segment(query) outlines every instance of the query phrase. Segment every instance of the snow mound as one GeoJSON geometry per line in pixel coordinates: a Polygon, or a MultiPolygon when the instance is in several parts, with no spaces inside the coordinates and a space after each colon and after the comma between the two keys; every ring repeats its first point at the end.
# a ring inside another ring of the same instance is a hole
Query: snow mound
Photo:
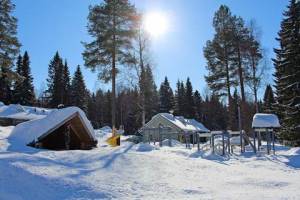
{"type": "Polygon", "coordinates": [[[168,142],[171,142],[171,146],[173,147],[177,146],[181,146],[184,145],[177,140],[171,139],[171,141],[168,140],[170,139],[166,139],[162,141],[162,145],[165,146],[169,146],[170,143],[168,142]]]}
{"type": "Polygon", "coordinates": [[[293,156],[296,155],[300,155],[300,147],[294,147],[296,148],[292,148],[285,152],[287,153],[285,155],[293,156]]]}
{"type": "Polygon", "coordinates": [[[104,132],[108,132],[111,133],[112,132],[112,128],[108,126],[105,126],[99,129],[100,130],[104,132]]]}
{"type": "Polygon", "coordinates": [[[5,118],[21,119],[28,120],[40,119],[51,113],[52,110],[47,110],[43,108],[30,107],[26,106],[22,106],[18,104],[11,104],[7,106],[3,104],[4,105],[0,105],[0,117],[5,118]]]}
{"type": "Polygon", "coordinates": [[[34,120],[25,122],[17,125],[13,130],[11,134],[8,139],[12,142],[14,142],[18,144],[19,145],[26,145],[31,142],[38,139],[38,137],[42,136],[42,135],[47,133],[66,120],[67,120],[73,115],[77,113],[78,113],[81,119],[85,124],[91,137],[95,139],[93,127],[82,110],[76,107],[70,107],[62,109],[56,110],[52,112],[47,116],[41,119],[34,120]]]}
{"type": "Polygon", "coordinates": [[[275,114],[270,114],[258,113],[254,115],[252,123],[252,128],[279,128],[280,126],[280,124],[278,118],[275,114]]]}
{"type": "Polygon", "coordinates": [[[111,135],[111,132],[102,131],[101,129],[97,129],[99,130],[95,130],[95,137],[99,140],[104,140],[108,139],[111,135]]]}
{"type": "Polygon", "coordinates": [[[230,144],[233,145],[240,145],[241,144],[240,140],[240,136],[234,136],[236,137],[231,137],[230,140],[230,144]]]}
{"type": "Polygon", "coordinates": [[[149,152],[157,149],[157,148],[149,144],[145,143],[140,143],[136,145],[135,145],[134,149],[139,152],[149,152]]]}

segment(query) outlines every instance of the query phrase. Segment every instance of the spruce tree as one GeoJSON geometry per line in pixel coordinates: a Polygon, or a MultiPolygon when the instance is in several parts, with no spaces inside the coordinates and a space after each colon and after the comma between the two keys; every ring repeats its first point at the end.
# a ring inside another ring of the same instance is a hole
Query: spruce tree
{"type": "Polygon", "coordinates": [[[89,90],[88,92],[87,90],[87,116],[88,118],[91,122],[94,128],[99,128],[99,126],[97,118],[97,112],[96,97],[94,93],[90,94],[89,90]]]}
{"type": "Polygon", "coordinates": [[[169,111],[173,109],[173,100],[174,102],[173,96],[173,92],[171,88],[168,80],[166,76],[164,82],[162,82],[160,87],[159,94],[159,107],[160,105],[159,112],[162,113],[169,113],[169,111]]]}
{"type": "Polygon", "coordinates": [[[83,56],[85,65],[93,71],[97,69],[99,70],[99,78],[105,82],[112,81],[112,126],[115,130],[116,120],[116,106],[115,102],[116,94],[115,82],[118,69],[118,65],[128,64],[134,62],[133,56],[131,56],[130,51],[132,48],[132,40],[135,34],[136,12],[135,7],[127,0],[104,0],[102,4],[90,7],[88,19],[89,20],[88,27],[88,33],[95,39],[90,43],[84,43],[85,49],[83,56]]]}
{"type": "Polygon", "coordinates": [[[183,116],[185,115],[185,89],[184,84],[183,82],[178,80],[177,85],[176,83],[177,88],[175,92],[174,102],[175,100],[174,109],[174,114],[180,116],[178,115],[183,116]]]}
{"type": "Polygon", "coordinates": [[[22,83],[23,79],[22,74],[22,57],[20,54],[17,59],[16,66],[16,68],[15,72],[18,76],[19,77],[15,80],[14,84],[13,97],[13,103],[18,104],[21,100],[22,92],[21,88],[22,90],[22,83]]]}
{"type": "Polygon", "coordinates": [[[202,122],[203,120],[203,101],[201,96],[199,92],[198,91],[197,89],[194,93],[193,97],[194,101],[195,111],[195,119],[198,121],[202,122]]]}
{"type": "Polygon", "coordinates": [[[33,79],[31,74],[30,65],[30,60],[27,52],[26,50],[23,56],[21,68],[21,74],[20,74],[23,78],[23,80],[21,86],[21,94],[19,103],[22,105],[33,105],[35,101],[35,96],[33,83],[33,79]]]}
{"type": "Polygon", "coordinates": [[[97,122],[97,126],[100,127],[102,127],[104,124],[104,107],[105,109],[104,100],[104,92],[100,89],[98,90],[97,91],[95,97],[95,101],[96,107],[94,109],[96,112],[96,117],[95,121],[97,122]]]}
{"type": "Polygon", "coordinates": [[[62,86],[63,65],[61,57],[60,57],[58,52],[57,51],[55,55],[53,58],[50,62],[48,69],[48,75],[47,82],[48,88],[46,92],[49,99],[49,106],[54,108],[58,106],[59,104],[63,104],[63,84],[62,86]]]}
{"type": "Polygon", "coordinates": [[[271,85],[267,85],[264,95],[263,102],[263,111],[266,113],[272,113],[273,109],[273,105],[275,102],[273,91],[271,85]]]}
{"type": "Polygon", "coordinates": [[[80,108],[84,111],[86,112],[87,110],[87,91],[83,77],[81,70],[79,65],[78,65],[76,70],[72,79],[71,90],[71,102],[72,106],[76,106],[80,108]]]}
{"type": "Polygon", "coordinates": [[[0,43],[0,96],[0,100],[7,104],[12,102],[12,94],[11,90],[12,82],[16,77],[16,76],[12,69],[16,58],[19,52],[20,44],[17,38],[17,19],[12,15],[13,9],[14,11],[15,5],[9,0],[1,0],[0,3],[0,43]]]}
{"type": "Polygon", "coordinates": [[[276,109],[279,116],[281,120],[282,127],[280,135],[281,139],[293,141],[299,145],[300,138],[299,129],[297,132],[297,128],[300,124],[300,111],[299,107],[300,101],[300,2],[297,0],[290,0],[290,3],[288,7],[287,11],[284,12],[284,18],[281,24],[281,29],[278,34],[280,36],[276,39],[280,42],[280,47],[274,50],[276,54],[276,59],[274,59],[275,70],[276,70],[274,75],[275,77],[276,98],[277,102],[276,109]]]}
{"type": "Polygon", "coordinates": [[[68,65],[66,60],[63,66],[62,80],[63,94],[63,104],[66,106],[70,105],[71,99],[71,89],[70,74],[68,65]]]}
{"type": "Polygon", "coordinates": [[[235,131],[239,130],[239,122],[238,109],[238,105],[240,102],[241,101],[239,96],[238,93],[237,89],[235,88],[232,99],[232,109],[231,113],[228,113],[228,115],[231,115],[232,123],[231,130],[235,131]]]}
{"type": "Polygon", "coordinates": [[[188,77],[186,82],[185,89],[185,94],[184,98],[185,106],[184,112],[185,110],[185,114],[184,116],[188,118],[194,118],[195,116],[195,109],[194,105],[193,90],[192,85],[189,78],[188,77]]]}
{"type": "Polygon", "coordinates": [[[154,115],[159,111],[159,96],[157,91],[157,87],[155,83],[151,67],[149,66],[151,65],[147,65],[145,70],[147,87],[146,86],[145,95],[145,99],[146,121],[149,121],[152,117],[154,115]]]}

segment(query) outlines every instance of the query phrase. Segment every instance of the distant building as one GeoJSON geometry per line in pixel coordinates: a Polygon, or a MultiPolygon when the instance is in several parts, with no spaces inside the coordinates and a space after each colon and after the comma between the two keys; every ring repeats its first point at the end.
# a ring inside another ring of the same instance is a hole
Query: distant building
{"type": "Polygon", "coordinates": [[[154,116],[153,116],[151,120],[147,123],[139,130],[139,133],[143,136],[143,140],[146,141],[154,140],[158,141],[157,137],[164,137],[159,139],[159,140],[170,139],[181,140],[187,136],[188,136],[191,141],[193,136],[193,135],[198,134],[211,132],[202,124],[194,119],[187,119],[181,116],[175,116],[171,114],[167,113],[160,113],[154,116]]]}

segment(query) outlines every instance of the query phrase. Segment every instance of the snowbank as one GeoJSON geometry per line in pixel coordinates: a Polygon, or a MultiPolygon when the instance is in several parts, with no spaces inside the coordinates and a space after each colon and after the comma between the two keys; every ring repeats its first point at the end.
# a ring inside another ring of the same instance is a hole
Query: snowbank
{"type": "Polygon", "coordinates": [[[252,123],[252,128],[279,128],[280,126],[280,124],[278,118],[275,114],[270,114],[258,113],[254,115],[252,123]]]}
{"type": "Polygon", "coordinates": [[[40,119],[43,118],[49,114],[52,110],[42,108],[30,107],[26,106],[22,106],[18,104],[11,104],[7,106],[3,104],[1,105],[0,106],[0,117],[5,118],[19,119],[28,120],[40,119]]]}
{"type": "MultiPolygon", "coordinates": [[[[125,141],[120,147],[112,147],[108,145],[88,151],[37,151],[33,153],[21,152],[13,152],[0,148],[0,199],[19,200],[29,200],[33,199],[54,200],[119,199],[202,199],[241,199],[245,200],[260,199],[299,199],[300,193],[299,187],[300,179],[299,167],[300,159],[300,148],[281,148],[276,151],[276,155],[265,155],[257,156],[253,153],[239,156],[234,154],[229,158],[216,155],[210,151],[204,152],[180,147],[164,148],[159,148],[146,144],[134,145],[125,141]]],[[[0,126],[0,145],[9,145],[6,137],[10,135],[11,128],[0,126]]]]}
{"type": "Polygon", "coordinates": [[[162,145],[165,146],[169,146],[170,143],[168,142],[171,142],[171,146],[173,147],[178,146],[182,146],[186,145],[181,143],[177,140],[171,139],[171,141],[168,140],[170,139],[166,139],[162,141],[162,145]]]}
{"type": "Polygon", "coordinates": [[[39,137],[47,133],[53,129],[58,125],[67,119],[74,114],[79,113],[79,116],[81,119],[85,124],[87,129],[90,136],[95,139],[93,127],[82,110],[76,107],[70,107],[62,109],[56,110],[52,112],[44,118],[30,121],[19,124],[14,128],[9,138],[10,141],[15,142],[19,145],[26,145],[31,142],[35,140],[39,137]]]}
{"type": "Polygon", "coordinates": [[[108,126],[105,126],[99,129],[100,130],[104,132],[112,133],[112,128],[108,126]]]}
{"type": "Polygon", "coordinates": [[[134,147],[135,150],[139,152],[149,152],[157,149],[156,147],[151,145],[152,144],[142,143],[138,143],[140,144],[136,144],[134,147]]]}

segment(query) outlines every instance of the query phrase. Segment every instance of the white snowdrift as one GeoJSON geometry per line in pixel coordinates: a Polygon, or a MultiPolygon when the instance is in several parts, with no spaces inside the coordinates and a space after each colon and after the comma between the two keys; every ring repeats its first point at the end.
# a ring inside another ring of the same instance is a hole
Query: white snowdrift
{"type": "Polygon", "coordinates": [[[28,120],[40,119],[43,118],[50,113],[51,113],[52,110],[41,108],[25,106],[22,106],[18,104],[11,104],[7,106],[2,103],[1,105],[0,103],[0,117],[5,118],[19,119],[28,120]]]}
{"type": "Polygon", "coordinates": [[[258,113],[254,115],[252,123],[252,128],[279,128],[280,126],[280,124],[278,118],[275,114],[270,114],[258,113]]]}
{"type": "Polygon", "coordinates": [[[76,113],[79,113],[79,116],[81,119],[85,124],[88,130],[87,131],[91,137],[95,139],[94,132],[94,130],[91,124],[82,110],[76,107],[70,107],[62,109],[56,110],[52,112],[44,118],[30,121],[19,124],[14,128],[9,138],[10,141],[14,141],[15,142],[19,145],[26,145],[31,142],[35,140],[39,137],[48,132],[52,129],[54,128],[62,122],[66,120],[71,116],[76,113]]]}
{"type": "Polygon", "coordinates": [[[0,154],[0,200],[30,200],[34,199],[53,200],[77,200],[100,199],[194,199],[241,199],[245,200],[260,199],[299,199],[300,193],[299,187],[300,181],[300,148],[290,148],[277,145],[276,155],[262,155],[258,156],[249,152],[243,155],[231,155],[230,158],[216,155],[210,151],[204,152],[198,152],[196,148],[186,149],[181,146],[169,148],[161,148],[155,147],[155,150],[147,144],[134,145],[127,142],[121,143],[120,147],[103,146],[89,151],[74,150],[70,151],[38,151],[30,153],[24,151],[18,152],[12,152],[4,147],[10,143],[6,140],[12,128],[0,127],[0,154]]]}

